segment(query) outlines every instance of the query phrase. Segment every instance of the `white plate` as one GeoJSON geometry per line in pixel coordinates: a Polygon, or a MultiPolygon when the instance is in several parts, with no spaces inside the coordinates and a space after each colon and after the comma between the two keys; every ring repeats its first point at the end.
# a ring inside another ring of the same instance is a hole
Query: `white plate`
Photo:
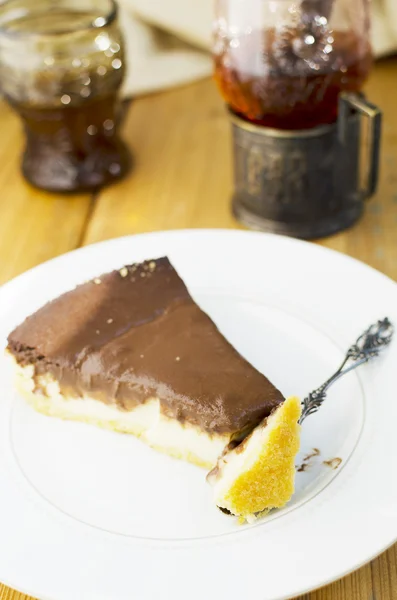
{"type": "MultiPolygon", "coordinates": [[[[103,431],[87,425],[60,421],[37,414],[13,392],[4,359],[0,359],[1,381],[0,426],[0,580],[43,600],[156,600],[160,598],[179,600],[256,598],[262,600],[289,598],[337,579],[374,557],[397,539],[397,479],[395,475],[397,404],[397,342],[379,359],[344,378],[333,387],[321,412],[305,421],[302,433],[302,449],[296,466],[316,447],[321,453],[311,458],[307,469],[297,473],[295,495],[287,507],[250,526],[241,526],[214,508],[203,470],[159,454],[129,436],[103,431]],[[324,462],[338,457],[343,461],[335,470],[324,462]]],[[[281,237],[246,232],[201,230],[148,234],[105,242],[64,255],[15,279],[0,290],[0,344],[5,345],[7,333],[25,317],[45,302],[82,281],[124,264],[167,254],[188,285],[194,298],[212,317],[232,343],[285,393],[304,396],[335,371],[347,348],[368,324],[386,316],[397,323],[397,286],[387,278],[359,262],[314,245],[281,237]]]]}

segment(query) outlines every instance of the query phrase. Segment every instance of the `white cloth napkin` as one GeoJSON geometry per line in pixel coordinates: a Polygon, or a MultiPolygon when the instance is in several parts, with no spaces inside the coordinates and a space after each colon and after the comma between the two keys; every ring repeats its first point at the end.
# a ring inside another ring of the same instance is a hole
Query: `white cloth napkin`
{"type": "MultiPolygon", "coordinates": [[[[202,43],[190,44],[186,41],[189,37],[189,26],[177,35],[170,19],[165,21],[163,27],[159,27],[137,15],[131,8],[136,0],[121,0],[120,20],[124,33],[127,50],[127,73],[123,88],[123,95],[127,97],[156,91],[191,82],[209,76],[212,71],[212,63],[209,51],[209,41],[206,45],[208,49],[202,43]]],[[[174,23],[178,29],[178,19],[174,19],[174,23]]],[[[170,0],[170,4],[177,4],[176,0],[170,0]]],[[[167,0],[162,0],[165,8],[167,0]]],[[[164,9],[164,13],[168,15],[168,11],[164,9]]],[[[153,5],[158,6],[154,0],[153,5]]]]}
{"type": "MultiPolygon", "coordinates": [[[[127,47],[128,71],[123,90],[125,96],[143,94],[187,83],[210,75],[212,71],[212,62],[209,52],[211,44],[211,24],[213,16],[213,0],[119,0],[121,23],[125,33],[127,47]]],[[[372,40],[375,56],[379,57],[397,51],[397,0],[372,0],[372,40]]]]}

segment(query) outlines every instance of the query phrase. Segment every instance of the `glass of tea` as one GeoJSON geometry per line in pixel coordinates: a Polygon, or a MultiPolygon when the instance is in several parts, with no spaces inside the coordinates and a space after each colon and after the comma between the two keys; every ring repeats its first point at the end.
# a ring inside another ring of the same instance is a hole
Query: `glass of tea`
{"type": "Polygon", "coordinates": [[[372,60],[369,38],[369,1],[363,0],[217,0],[214,40],[215,78],[225,100],[233,112],[250,122],[267,127],[288,130],[306,129],[335,122],[337,118],[338,98],[342,91],[353,92],[360,90],[371,68],[372,60]]]}
{"type": "Polygon", "coordinates": [[[216,81],[231,114],[234,164],[234,188],[232,210],[237,219],[249,227],[309,239],[323,237],[349,227],[359,219],[364,209],[364,201],[373,195],[377,185],[381,128],[381,111],[365,98],[361,90],[373,64],[369,38],[369,0],[216,0],[213,49],[216,81]]]}
{"type": "Polygon", "coordinates": [[[50,191],[71,192],[98,188],[124,175],[130,167],[130,154],[119,135],[119,104],[118,95],[125,69],[123,41],[117,19],[117,6],[113,0],[7,0],[0,5],[0,77],[3,95],[22,119],[26,137],[26,145],[22,161],[22,170],[26,179],[33,185],[50,191]]]}

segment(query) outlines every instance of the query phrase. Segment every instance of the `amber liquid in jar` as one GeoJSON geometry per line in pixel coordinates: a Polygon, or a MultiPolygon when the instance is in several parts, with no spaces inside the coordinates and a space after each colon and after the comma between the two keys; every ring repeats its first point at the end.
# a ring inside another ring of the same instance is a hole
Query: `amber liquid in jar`
{"type": "Polygon", "coordinates": [[[341,91],[359,91],[367,77],[372,64],[372,56],[369,44],[351,32],[333,31],[315,41],[315,47],[309,48],[310,56],[300,57],[300,37],[293,30],[282,34],[270,29],[253,32],[224,42],[215,54],[215,78],[222,95],[232,111],[241,117],[256,124],[277,129],[292,130],[306,129],[333,122],[337,119],[338,97],[341,91]]]}
{"type": "Polygon", "coordinates": [[[117,92],[104,95],[98,94],[95,98],[67,106],[53,107],[39,106],[27,103],[19,104],[9,99],[10,103],[19,114],[23,121],[26,138],[26,146],[23,157],[22,166],[24,175],[32,184],[49,191],[82,191],[102,186],[124,175],[129,169],[131,160],[129,151],[116,130],[118,116],[116,112],[117,100],[117,92]]]}
{"type": "MultiPolygon", "coordinates": [[[[44,18],[41,14],[35,19],[34,14],[29,21],[29,28],[34,30],[38,36],[42,33],[47,35],[50,30],[57,43],[61,42],[61,47],[52,53],[50,43],[37,58],[34,69],[26,70],[26,79],[22,86],[15,86],[11,78],[4,90],[5,97],[22,119],[26,137],[26,145],[22,162],[22,170],[27,180],[35,186],[51,191],[79,191],[98,188],[124,175],[130,168],[130,153],[118,134],[119,116],[118,92],[124,76],[124,58],[121,39],[115,24],[95,30],[85,27],[99,17],[97,13],[67,11],[59,11],[44,18]],[[70,52],[66,46],[65,36],[70,36],[70,52]],[[62,32],[63,24],[67,24],[68,34],[62,32]],[[76,34],[68,33],[74,29],[76,34]]],[[[24,67],[16,57],[16,68],[22,79],[24,67]]],[[[18,33],[19,26],[17,21],[12,28],[18,33]]],[[[26,27],[26,23],[21,22],[20,28],[26,27]]]]}

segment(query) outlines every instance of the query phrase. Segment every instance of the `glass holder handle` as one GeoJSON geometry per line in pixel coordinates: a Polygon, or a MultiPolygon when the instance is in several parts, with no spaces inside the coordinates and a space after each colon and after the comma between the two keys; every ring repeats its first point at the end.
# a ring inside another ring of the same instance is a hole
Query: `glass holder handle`
{"type": "Polygon", "coordinates": [[[359,187],[359,191],[362,198],[367,199],[373,195],[377,187],[379,172],[379,162],[382,116],[380,109],[375,105],[367,101],[363,95],[350,92],[341,92],[339,100],[338,136],[341,143],[344,143],[347,133],[347,119],[353,114],[358,114],[367,120],[368,134],[367,157],[368,174],[366,176],[364,185],[359,187]]]}

